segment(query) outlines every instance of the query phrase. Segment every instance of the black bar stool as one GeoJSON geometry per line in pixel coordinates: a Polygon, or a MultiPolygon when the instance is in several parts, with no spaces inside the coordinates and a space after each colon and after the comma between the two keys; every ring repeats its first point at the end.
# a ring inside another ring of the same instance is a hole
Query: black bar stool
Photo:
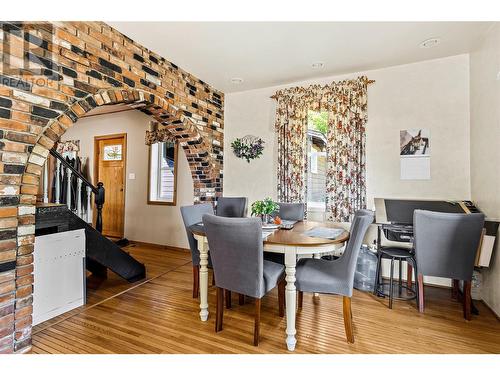
{"type": "Polygon", "coordinates": [[[412,251],[408,249],[393,247],[383,247],[378,249],[378,259],[375,283],[374,290],[374,294],[378,296],[385,296],[389,297],[389,308],[392,309],[393,299],[404,300],[418,299],[418,291],[417,284],[415,281],[414,287],[412,286],[403,285],[402,278],[402,261],[406,261],[410,263],[415,271],[415,275],[417,275],[417,266],[415,258],[412,251]],[[391,260],[390,277],[389,282],[381,282],[381,265],[384,258],[391,260]],[[399,276],[397,288],[398,292],[396,296],[394,294],[394,261],[399,261],[399,276]]]}

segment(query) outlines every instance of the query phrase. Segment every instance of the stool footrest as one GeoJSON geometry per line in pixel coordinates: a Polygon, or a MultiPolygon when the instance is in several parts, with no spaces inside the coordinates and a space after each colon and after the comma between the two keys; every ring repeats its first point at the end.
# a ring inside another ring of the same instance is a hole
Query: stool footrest
{"type": "MultiPolygon", "coordinates": [[[[400,285],[398,280],[393,280],[393,299],[400,300],[411,300],[416,298],[416,293],[414,289],[409,287],[404,284],[400,285]]],[[[379,283],[377,291],[376,291],[378,296],[389,297],[390,282],[383,282],[379,283]]]]}

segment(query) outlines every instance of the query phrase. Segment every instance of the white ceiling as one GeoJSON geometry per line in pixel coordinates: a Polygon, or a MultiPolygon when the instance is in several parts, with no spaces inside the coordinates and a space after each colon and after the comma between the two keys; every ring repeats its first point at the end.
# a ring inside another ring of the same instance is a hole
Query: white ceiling
{"type": "Polygon", "coordinates": [[[368,70],[448,56],[469,52],[490,24],[485,22],[335,22],[324,23],[317,22],[125,22],[107,22],[129,37],[152,50],[225,93],[265,87],[314,78],[368,70]],[[428,50],[418,46],[423,40],[438,36],[442,43],[428,50]],[[318,61],[325,62],[322,70],[313,70],[311,64],[318,61]],[[235,85],[230,82],[232,77],[244,78],[243,84],[235,85]]]}

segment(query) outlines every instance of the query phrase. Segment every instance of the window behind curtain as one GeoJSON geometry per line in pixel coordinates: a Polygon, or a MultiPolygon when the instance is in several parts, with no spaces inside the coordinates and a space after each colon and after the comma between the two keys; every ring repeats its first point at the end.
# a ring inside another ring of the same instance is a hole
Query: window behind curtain
{"type": "Polygon", "coordinates": [[[322,112],[308,111],[308,129],[307,138],[308,160],[307,187],[307,197],[308,219],[319,221],[323,221],[326,208],[326,136],[328,125],[328,112],[322,112]]]}

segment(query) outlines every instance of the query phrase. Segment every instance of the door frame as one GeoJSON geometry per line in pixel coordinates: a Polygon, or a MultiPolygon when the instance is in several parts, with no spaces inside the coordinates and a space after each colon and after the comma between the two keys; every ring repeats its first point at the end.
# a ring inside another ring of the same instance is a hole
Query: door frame
{"type": "MultiPolygon", "coordinates": [[[[104,140],[118,138],[123,138],[123,148],[122,152],[124,165],[123,180],[124,191],[123,192],[123,206],[122,225],[120,229],[122,236],[124,236],[125,218],[126,191],[127,161],[127,133],[118,133],[114,134],[104,135],[98,136],[94,136],[94,149],[93,153],[94,161],[94,183],[97,184],[98,182],[99,162],[98,152],[99,154],[99,141],[104,140]]],[[[96,210],[94,209],[93,222],[95,226],[96,214],[96,210]]],[[[105,192],[106,190],[106,186],[104,186],[105,192]]]]}

